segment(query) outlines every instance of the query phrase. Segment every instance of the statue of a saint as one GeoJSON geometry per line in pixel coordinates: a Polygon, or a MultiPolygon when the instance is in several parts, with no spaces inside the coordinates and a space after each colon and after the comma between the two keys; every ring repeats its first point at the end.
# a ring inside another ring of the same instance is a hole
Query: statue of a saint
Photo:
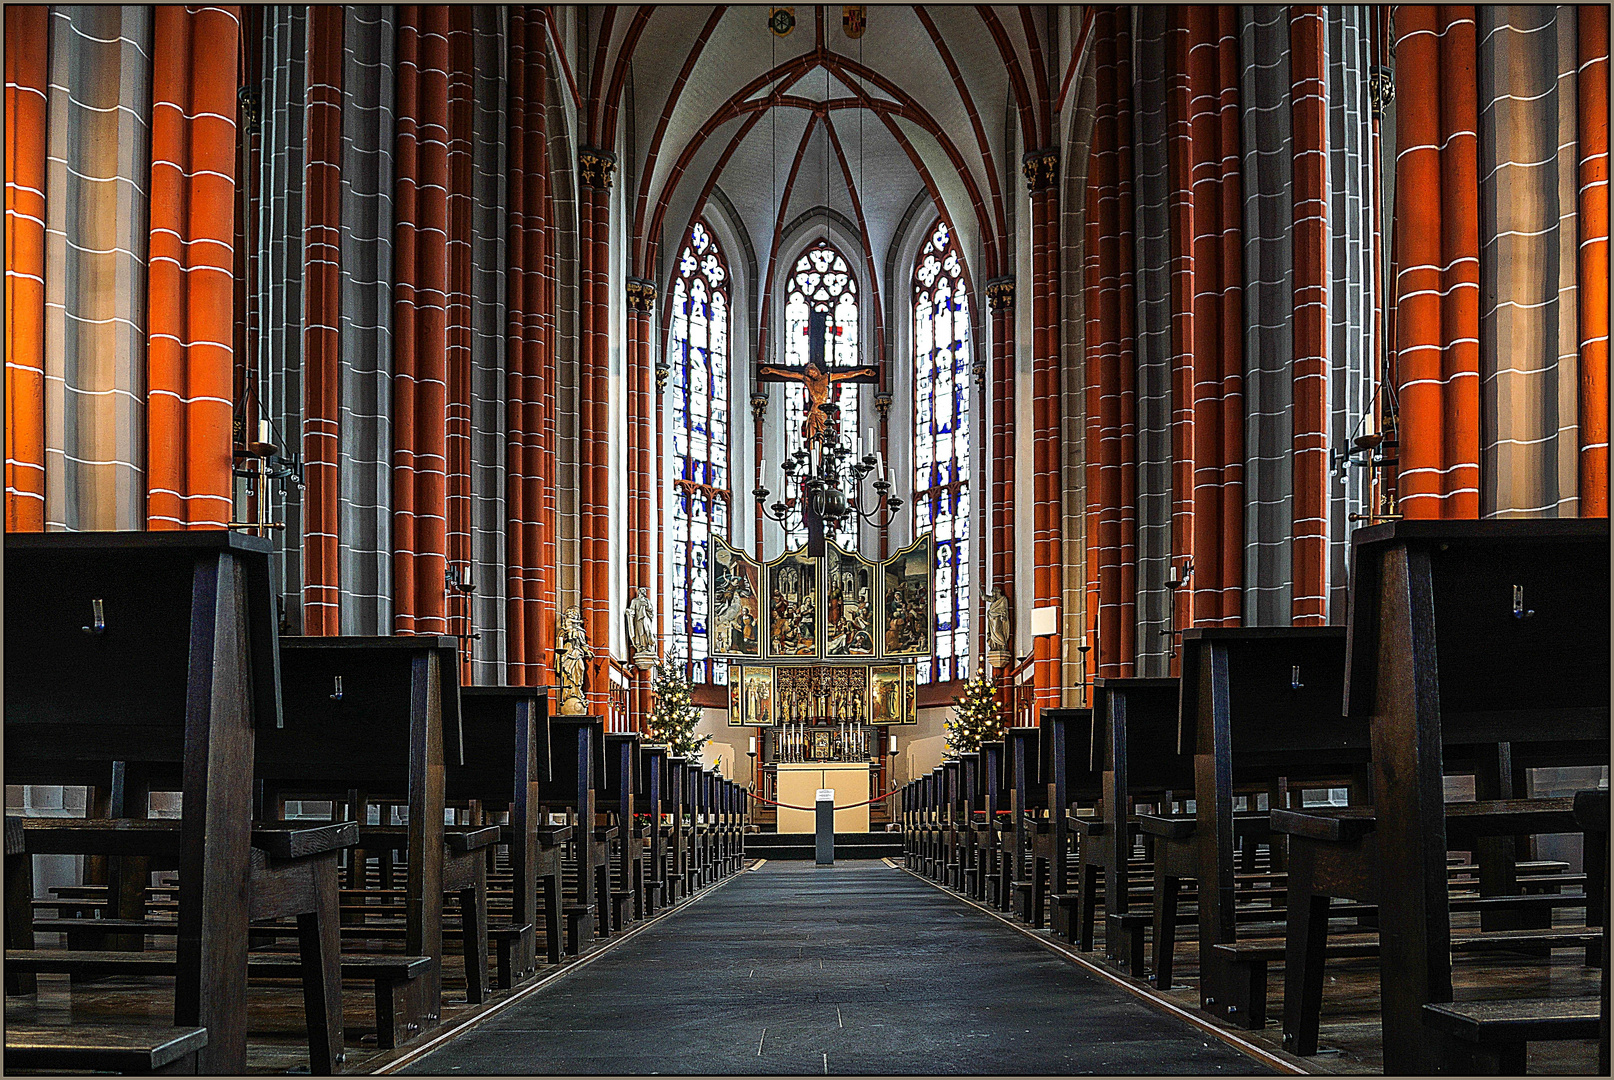
{"type": "Polygon", "coordinates": [[[987,656],[994,666],[999,668],[1006,667],[1013,658],[1011,616],[1008,596],[1001,587],[995,587],[987,596],[986,622],[987,656]]]}
{"type": "Polygon", "coordinates": [[[633,599],[629,602],[626,612],[628,638],[634,660],[642,670],[650,670],[656,659],[655,613],[645,586],[639,586],[633,599]]]}
{"type": "Polygon", "coordinates": [[[584,715],[587,711],[585,692],[585,674],[592,652],[582,620],[581,609],[574,607],[565,611],[560,617],[556,638],[556,665],[560,678],[560,701],[559,714],[564,715],[584,715]]]}

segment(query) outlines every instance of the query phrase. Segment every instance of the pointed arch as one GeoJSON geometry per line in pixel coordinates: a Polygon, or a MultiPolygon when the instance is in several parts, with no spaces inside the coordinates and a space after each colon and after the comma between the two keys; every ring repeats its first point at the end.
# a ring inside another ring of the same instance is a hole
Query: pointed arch
{"type": "Polygon", "coordinates": [[[672,276],[667,305],[670,317],[668,348],[669,378],[664,404],[671,441],[672,488],[668,505],[671,654],[682,657],[693,684],[726,683],[727,665],[709,657],[709,540],[712,535],[730,536],[732,488],[730,461],[730,330],[733,325],[729,264],[714,234],[704,220],[696,220],[686,238],[672,276]]]}
{"type": "Polygon", "coordinates": [[[970,478],[973,460],[971,400],[971,310],[963,256],[951,227],[938,217],[914,261],[910,285],[912,302],[913,421],[912,496],[914,536],[931,530],[935,543],[935,659],[919,666],[921,682],[944,682],[969,677],[971,652],[970,523],[970,478]]]}

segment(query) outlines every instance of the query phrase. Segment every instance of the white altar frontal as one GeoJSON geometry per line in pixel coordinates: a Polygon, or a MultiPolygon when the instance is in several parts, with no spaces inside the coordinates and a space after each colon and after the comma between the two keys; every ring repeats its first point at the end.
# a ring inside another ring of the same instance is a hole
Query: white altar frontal
{"type": "Polygon", "coordinates": [[[821,762],[782,762],[777,765],[777,801],[782,804],[778,809],[777,832],[781,834],[812,834],[815,830],[815,796],[819,789],[832,789],[835,793],[834,829],[836,833],[865,833],[869,831],[870,811],[869,807],[871,767],[869,761],[821,762]],[[789,810],[789,806],[808,807],[804,810],[789,810]]]}

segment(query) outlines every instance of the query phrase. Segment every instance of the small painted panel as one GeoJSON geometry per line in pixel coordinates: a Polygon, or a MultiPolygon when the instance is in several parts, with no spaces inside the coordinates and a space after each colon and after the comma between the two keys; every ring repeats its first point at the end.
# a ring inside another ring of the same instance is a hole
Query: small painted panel
{"type": "Polygon", "coordinates": [[[825,619],[825,657],[830,659],[871,658],[876,655],[877,615],[875,592],[877,565],[856,554],[844,551],[832,541],[826,546],[825,619]]]}
{"type": "Polygon", "coordinates": [[[742,677],[742,709],[745,726],[773,726],[776,722],[776,712],[774,702],[774,669],[770,667],[747,666],[742,677]]]}
{"type": "Polygon", "coordinates": [[[774,658],[811,658],[819,655],[822,630],[819,583],[819,561],[807,555],[803,548],[781,556],[767,565],[767,591],[769,634],[769,655],[774,658]]]}
{"type": "Polygon", "coordinates": [[[933,539],[928,533],[884,562],[882,606],[884,638],[882,652],[885,657],[919,657],[932,655],[934,627],[933,539]]]}
{"type": "Polygon", "coordinates": [[[761,565],[729,545],[722,537],[714,536],[711,541],[712,654],[720,657],[755,659],[762,657],[761,580],[761,565]]]}

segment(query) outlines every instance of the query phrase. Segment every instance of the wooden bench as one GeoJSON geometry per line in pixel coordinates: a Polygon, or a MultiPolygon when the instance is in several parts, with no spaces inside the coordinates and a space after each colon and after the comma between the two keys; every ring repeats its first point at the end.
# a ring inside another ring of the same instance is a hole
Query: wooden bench
{"type": "Polygon", "coordinates": [[[1525,1074],[1527,1042],[1543,1040],[1589,1039],[1598,1037],[1600,1014],[1598,1002],[1590,999],[1516,999],[1497,1001],[1470,1001],[1424,1005],[1422,1015],[1425,1025],[1471,1046],[1463,1070],[1479,1075],[1520,1075],[1525,1074]]]}
{"type": "Polygon", "coordinates": [[[539,786],[553,776],[547,691],[529,687],[462,687],[460,693],[461,727],[464,740],[463,761],[445,763],[445,800],[476,802],[484,808],[508,811],[508,823],[501,828],[500,840],[509,850],[511,867],[510,922],[489,926],[488,937],[497,952],[495,986],[506,990],[536,971],[536,929],[544,926],[549,963],[559,963],[562,934],[560,846],[570,835],[570,827],[548,827],[540,824],[539,786]]]}
{"type": "Polygon", "coordinates": [[[624,930],[633,918],[642,918],[644,909],[644,878],[643,861],[646,847],[635,817],[636,796],[638,791],[639,737],[637,733],[605,733],[606,767],[603,771],[598,803],[618,833],[609,854],[608,878],[609,914],[612,931],[624,930]]]}
{"type": "MultiPolygon", "coordinates": [[[[1091,824],[1081,824],[1079,889],[1085,892],[1101,873],[1105,882],[1106,954],[1108,961],[1139,978],[1143,976],[1135,932],[1129,933],[1123,919],[1130,911],[1129,873],[1135,861],[1133,839],[1138,831],[1132,815],[1135,803],[1144,799],[1158,799],[1169,792],[1182,793],[1193,790],[1192,759],[1177,750],[1178,679],[1100,679],[1094,681],[1094,761],[1102,770],[1102,817],[1091,824]]],[[[1085,924],[1077,932],[1090,947],[1092,905],[1084,899],[1077,905],[1085,924]]]]}
{"type": "Polygon", "coordinates": [[[1197,628],[1184,631],[1181,647],[1182,680],[1176,737],[1179,752],[1193,757],[1195,813],[1188,817],[1140,815],[1140,829],[1153,838],[1155,857],[1153,941],[1154,979],[1163,990],[1171,985],[1180,892],[1185,881],[1196,881],[1200,1008],[1242,1026],[1254,1022],[1248,984],[1230,976],[1214,946],[1236,940],[1236,844],[1272,843],[1268,813],[1234,811],[1237,792],[1277,791],[1281,782],[1297,791],[1301,783],[1354,777],[1359,799],[1370,736],[1366,720],[1341,716],[1345,657],[1344,627],[1286,627],[1282,628],[1197,628]]]}
{"type": "Polygon", "coordinates": [[[662,824],[668,788],[668,748],[662,745],[641,743],[638,748],[639,760],[636,775],[637,790],[636,813],[644,816],[643,840],[645,845],[644,890],[645,917],[652,917],[662,906],[673,902],[672,890],[667,867],[667,836],[662,824]]]}
{"type": "Polygon", "coordinates": [[[1040,754],[1042,733],[1039,727],[1018,727],[1007,730],[1005,738],[1006,767],[1010,792],[1010,835],[1005,840],[1014,860],[1011,887],[1014,892],[1016,912],[1020,920],[1040,929],[1045,922],[1052,855],[1052,832],[1048,814],[1048,790],[1040,754]]]}
{"type": "Polygon", "coordinates": [[[444,755],[461,762],[462,741],[456,640],[447,636],[397,636],[393,637],[284,637],[280,643],[285,727],[259,736],[256,760],[266,813],[290,794],[339,801],[356,789],[353,804],[362,814],[372,797],[407,803],[408,826],[360,823],[360,846],[372,850],[406,850],[403,953],[429,961],[422,972],[409,982],[396,1022],[399,1034],[417,1032],[441,1016],[444,890],[457,892],[473,938],[466,951],[468,996],[477,1001],[485,992],[487,945],[485,929],[485,847],[497,839],[497,830],[487,830],[452,843],[444,828],[444,755]]]}
{"type": "MultiPolygon", "coordinates": [[[[1235,971],[1232,982],[1250,987],[1243,997],[1246,1005],[1234,1009],[1226,1019],[1240,1026],[1258,1030],[1266,1024],[1267,1010],[1268,964],[1284,960],[1286,945],[1283,939],[1249,939],[1217,944],[1213,948],[1221,962],[1235,971]]],[[[1453,933],[1451,947],[1453,954],[1508,951],[1534,953],[1544,949],[1577,948],[1600,944],[1604,934],[1599,929],[1566,927],[1546,930],[1483,931],[1472,933],[1453,933]]],[[[1332,959],[1379,957],[1378,935],[1339,934],[1327,938],[1326,955],[1332,959]]]]}
{"type": "Polygon", "coordinates": [[[1606,1076],[1610,1071],[1610,931],[1609,865],[1610,843],[1610,791],[1606,788],[1576,792],[1572,809],[1577,822],[1585,832],[1584,859],[1589,884],[1590,904],[1587,923],[1604,929],[1600,949],[1587,960],[1598,963],[1600,973],[1599,1071],[1606,1076]]]}
{"type": "Polygon", "coordinates": [[[1050,858],[1048,887],[1052,933],[1074,943],[1079,898],[1073,887],[1073,864],[1078,875],[1081,867],[1072,857],[1073,830],[1069,818],[1080,803],[1093,808],[1102,794],[1102,772],[1094,766],[1092,746],[1092,710],[1083,708],[1045,710],[1041,717],[1039,755],[1042,762],[1050,817],[1050,858]]]}
{"type": "Polygon", "coordinates": [[[7,1020],[3,1067],[10,1073],[50,1070],[68,1072],[107,1072],[125,1074],[172,1074],[193,1075],[199,1072],[198,1059],[209,1038],[205,1027],[172,1027],[75,1024],[65,1027],[15,1023],[7,1020]]]}
{"type": "MultiPolygon", "coordinates": [[[[282,725],[278,645],[267,539],[217,532],[8,534],[5,619],[8,652],[5,670],[6,782],[85,785],[118,792],[120,819],[23,821],[24,852],[8,857],[9,869],[27,876],[32,853],[78,853],[120,860],[109,896],[142,899],[152,858],[178,869],[176,949],[168,968],[174,979],[174,1027],[207,1029],[207,1043],[196,1051],[199,1070],[232,1074],[245,1070],[248,924],[251,919],[296,915],[307,968],[303,989],[313,1072],[331,1072],[342,1057],[340,981],[336,973],[335,852],[343,842],[338,830],[253,830],[254,744],[282,725]],[[143,822],[152,789],[182,792],[179,820],[143,822]]],[[[16,903],[7,911],[8,944],[32,946],[31,906],[16,903]]],[[[27,899],[32,887],[18,883],[7,899],[27,899]]]]}
{"type": "Polygon", "coordinates": [[[1444,1028],[1430,1027],[1424,1007],[1452,1002],[1450,900],[1446,869],[1448,852],[1522,835],[1578,830],[1569,799],[1515,799],[1513,776],[1527,767],[1608,764],[1609,727],[1608,520],[1400,521],[1354,533],[1348,642],[1345,711],[1371,723],[1372,810],[1345,814],[1274,812],[1272,826],[1291,835],[1284,1024],[1286,1046],[1297,1054],[1314,1053],[1329,899],[1339,895],[1379,905],[1381,1002],[1386,1073],[1426,1073],[1461,1067],[1472,1049],[1444,1028]],[[1479,801],[1446,804],[1443,778],[1455,754],[1473,758],[1479,801]],[[1507,678],[1497,678],[1498,658],[1507,660],[1507,678]]]}
{"type": "Polygon", "coordinates": [[[574,830],[568,845],[573,854],[564,870],[571,887],[562,906],[566,927],[566,953],[575,957],[587,952],[596,936],[610,936],[609,847],[616,830],[599,826],[597,819],[598,784],[607,767],[603,720],[597,717],[556,715],[551,718],[552,775],[550,781],[540,786],[540,802],[546,812],[564,812],[574,830]]]}

